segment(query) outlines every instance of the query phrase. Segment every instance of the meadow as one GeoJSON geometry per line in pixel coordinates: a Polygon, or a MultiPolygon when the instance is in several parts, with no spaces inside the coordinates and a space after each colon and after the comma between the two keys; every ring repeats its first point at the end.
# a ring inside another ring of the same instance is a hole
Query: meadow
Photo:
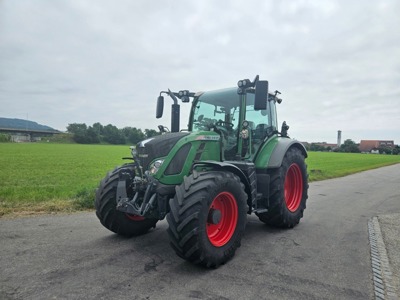
{"type": "MultiPolygon", "coordinates": [[[[122,157],[130,156],[129,146],[64,144],[40,143],[0,143],[0,216],[15,214],[26,214],[42,212],[73,211],[93,208],[94,192],[100,181],[108,171],[125,162],[122,157]]],[[[385,155],[317,152],[310,152],[307,161],[310,182],[343,176],[362,171],[392,164],[400,163],[400,155],[385,155]]]]}
{"type": "Polygon", "coordinates": [[[107,172],[115,167],[124,163],[121,158],[131,155],[129,146],[96,145],[29,143],[1,143],[0,148],[0,216],[14,212],[71,211],[90,208],[93,206],[94,190],[107,172]]]}

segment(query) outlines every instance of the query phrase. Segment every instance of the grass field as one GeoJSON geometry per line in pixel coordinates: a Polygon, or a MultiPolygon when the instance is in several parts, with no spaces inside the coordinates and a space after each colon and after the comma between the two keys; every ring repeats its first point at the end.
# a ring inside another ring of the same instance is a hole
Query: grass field
{"type": "MultiPolygon", "coordinates": [[[[11,143],[0,143],[0,217],[4,215],[24,212],[29,213],[61,211],[72,211],[92,208],[95,189],[101,179],[105,176],[106,172],[123,163],[122,157],[130,155],[129,146],[123,146],[65,144],[23,143],[19,144],[11,143]]],[[[348,175],[354,173],[400,162],[400,156],[384,155],[310,152],[307,161],[310,181],[320,180],[348,175]]]]}
{"type": "Polygon", "coordinates": [[[378,168],[384,166],[400,163],[400,155],[387,155],[371,154],[349,153],[321,152],[309,152],[306,162],[308,166],[309,180],[312,181],[322,180],[344,176],[367,170],[378,168]]]}
{"type": "Polygon", "coordinates": [[[17,211],[63,211],[84,209],[91,207],[95,189],[101,179],[105,176],[106,172],[123,163],[122,157],[130,155],[129,146],[82,145],[76,144],[9,143],[2,143],[0,147],[0,216],[17,211]]]}

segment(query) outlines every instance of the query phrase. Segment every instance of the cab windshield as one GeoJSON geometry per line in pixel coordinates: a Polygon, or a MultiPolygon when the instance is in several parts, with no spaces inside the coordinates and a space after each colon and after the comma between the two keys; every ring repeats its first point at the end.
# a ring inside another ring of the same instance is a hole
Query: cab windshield
{"type": "MultiPolygon", "coordinates": [[[[232,130],[238,130],[240,126],[239,127],[240,98],[235,89],[226,89],[204,94],[198,100],[192,111],[192,126],[191,131],[207,131],[217,126],[232,130]]],[[[276,120],[271,120],[271,118],[275,118],[275,106],[270,103],[269,102],[268,109],[273,111],[269,115],[267,110],[254,110],[254,94],[248,93],[246,95],[246,111],[243,119],[248,120],[250,129],[273,127],[274,131],[276,128],[276,120]]]]}
{"type": "MultiPolygon", "coordinates": [[[[202,131],[208,131],[212,130],[217,132],[222,136],[224,149],[225,159],[233,159],[237,153],[237,148],[239,137],[239,133],[242,129],[239,122],[244,120],[240,120],[240,97],[237,93],[237,88],[214,91],[206,93],[202,95],[198,98],[196,103],[193,107],[191,119],[192,121],[191,131],[195,132],[202,131]]],[[[247,93],[246,98],[244,119],[248,121],[251,140],[253,146],[249,149],[247,157],[253,156],[267,134],[272,131],[273,123],[269,118],[273,115],[268,114],[268,110],[254,110],[254,94],[247,93]]]]}

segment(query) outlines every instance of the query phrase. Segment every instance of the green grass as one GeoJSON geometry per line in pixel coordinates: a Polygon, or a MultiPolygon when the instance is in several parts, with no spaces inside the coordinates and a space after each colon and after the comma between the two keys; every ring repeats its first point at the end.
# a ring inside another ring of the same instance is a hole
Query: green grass
{"type": "Polygon", "coordinates": [[[130,154],[129,146],[88,145],[66,144],[17,143],[0,143],[0,216],[17,211],[55,211],[78,210],[93,207],[94,192],[101,179],[105,176],[106,172],[125,162],[121,158],[130,154]]]}
{"type": "Polygon", "coordinates": [[[322,180],[344,176],[367,170],[373,169],[398,163],[400,163],[400,155],[387,155],[371,154],[349,153],[319,152],[308,152],[309,156],[306,161],[308,166],[309,180],[312,181],[322,180]]]}
{"type": "MultiPolygon", "coordinates": [[[[29,213],[84,210],[93,208],[94,192],[100,181],[108,171],[125,162],[121,158],[130,155],[129,146],[91,145],[38,143],[0,143],[0,216],[10,214],[25,212],[29,213]]],[[[354,173],[400,162],[400,156],[363,154],[310,152],[307,161],[310,181],[320,180],[348,175],[354,173]]]]}

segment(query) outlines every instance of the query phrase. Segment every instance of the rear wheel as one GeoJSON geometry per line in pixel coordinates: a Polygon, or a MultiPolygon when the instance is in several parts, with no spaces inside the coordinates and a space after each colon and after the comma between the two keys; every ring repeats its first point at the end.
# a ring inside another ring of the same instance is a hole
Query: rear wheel
{"type": "MultiPolygon", "coordinates": [[[[111,231],[121,235],[129,237],[146,233],[151,227],[154,227],[158,220],[156,219],[147,219],[141,216],[127,214],[116,210],[117,201],[116,196],[117,187],[119,179],[119,172],[123,169],[134,176],[134,172],[132,164],[127,164],[123,166],[116,168],[105,177],[100,183],[100,185],[96,192],[95,204],[96,214],[102,224],[111,231]]],[[[127,193],[128,197],[133,198],[133,191],[128,188],[127,193]]],[[[127,182],[127,187],[130,187],[127,182]]]]}
{"type": "Polygon", "coordinates": [[[240,245],[242,236],[246,227],[247,197],[243,185],[237,176],[228,172],[214,172],[195,173],[185,178],[183,183],[176,187],[176,196],[170,200],[170,212],[167,216],[169,227],[168,231],[171,245],[179,256],[191,262],[209,267],[216,267],[226,262],[234,256],[236,250],[240,245]]]}
{"type": "Polygon", "coordinates": [[[308,178],[304,156],[300,150],[296,148],[292,148],[287,151],[284,157],[281,167],[270,171],[270,190],[269,207],[268,212],[259,214],[257,214],[260,220],[265,223],[273,226],[291,228],[298,224],[303,215],[304,210],[306,207],[306,201],[308,197],[308,178]]]}

